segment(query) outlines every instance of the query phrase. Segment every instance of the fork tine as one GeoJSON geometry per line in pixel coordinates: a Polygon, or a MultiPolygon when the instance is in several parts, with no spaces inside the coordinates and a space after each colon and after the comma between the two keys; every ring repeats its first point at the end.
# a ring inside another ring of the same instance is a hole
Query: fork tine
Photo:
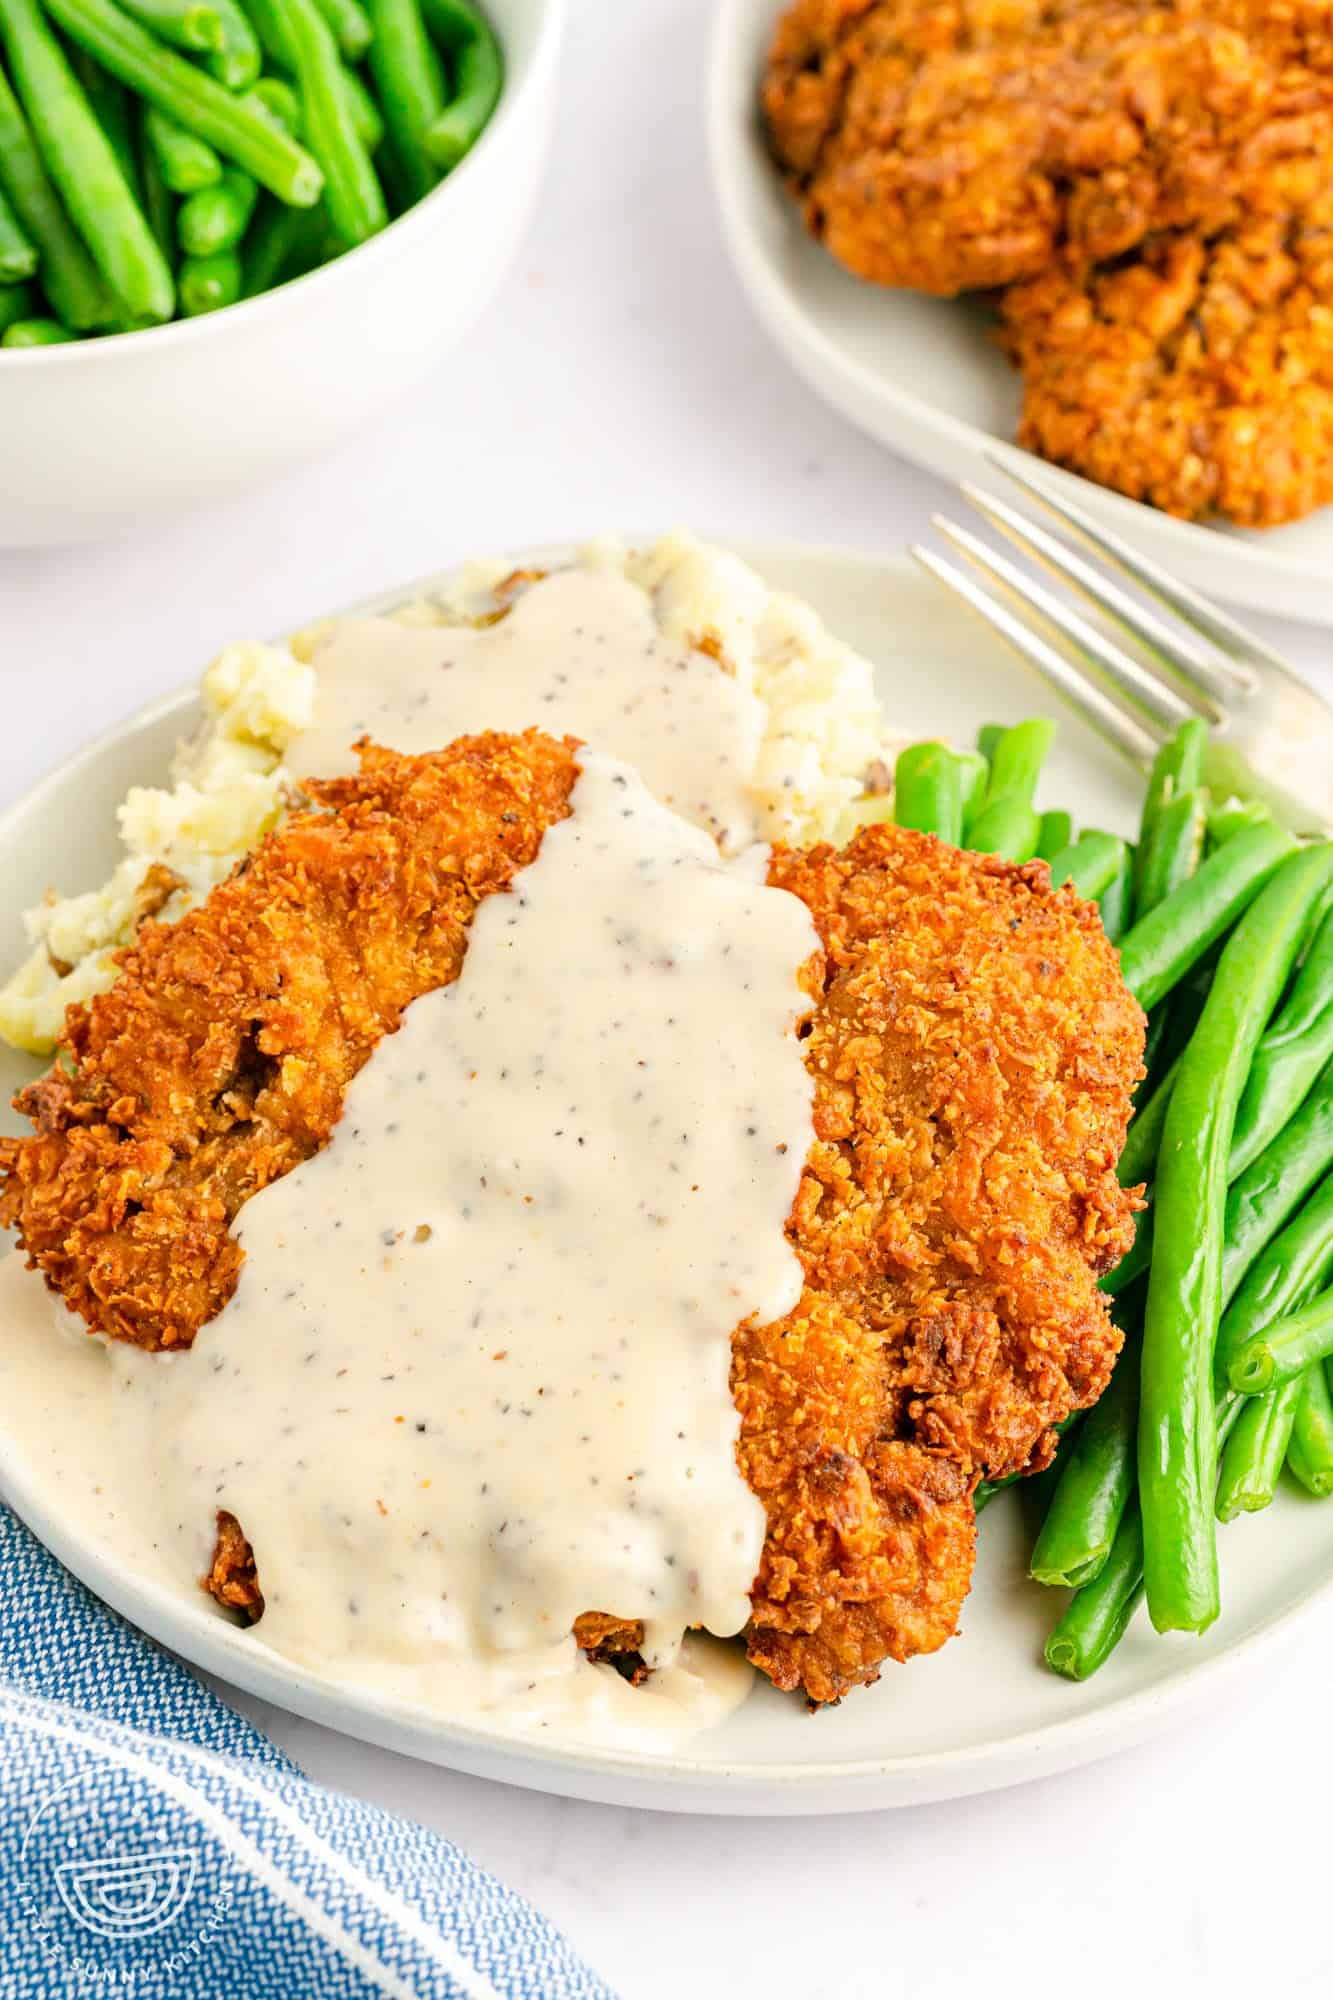
{"type": "Polygon", "coordinates": [[[1096,733],[1142,768],[1150,766],[1159,740],[1119,699],[1115,699],[966,573],[921,544],[913,544],[908,551],[921,566],[977,613],[1051,684],[1069,704],[1079,711],[1096,733]]]}
{"type": "MultiPolygon", "coordinates": [[[[1052,594],[1041,583],[948,519],[935,515],[932,522],[971,562],[996,578],[1009,593],[1024,602],[1065,639],[1169,733],[1194,714],[1196,708],[1156,674],[1110,640],[1063,599],[1052,594]]],[[[1017,516],[1011,516],[1002,504],[964,483],[962,493],[1020,545],[1041,560],[1043,546],[1050,538],[1017,516]]],[[[1062,574],[1055,564],[1047,565],[1062,574]]]]}
{"type": "Polygon", "coordinates": [[[1164,673],[1170,676],[1170,684],[1189,704],[1188,710],[1216,724],[1224,721],[1225,713],[1218,696],[1236,692],[1230,682],[1221,686],[1218,668],[1211,666],[1190,636],[1170,629],[1149,607],[1138,602],[1066,544],[982,488],[964,482],[961,489],[968,501],[986,515],[1004,534],[1097,607],[1158,663],[1157,671],[1145,669],[1142,677],[1162,688],[1164,673]]]}
{"type": "Polygon", "coordinates": [[[1065,523],[1085,545],[1104,557],[1208,641],[1215,651],[1211,658],[1191,650],[1193,666],[1226,680],[1219,693],[1253,693],[1259,678],[1252,661],[1285,670],[1285,663],[1266,643],[1189,586],[1171,576],[1062,493],[1057,495],[1035,471],[1021,470],[995,454],[988,454],[988,461],[1058,519],[1065,523]]]}

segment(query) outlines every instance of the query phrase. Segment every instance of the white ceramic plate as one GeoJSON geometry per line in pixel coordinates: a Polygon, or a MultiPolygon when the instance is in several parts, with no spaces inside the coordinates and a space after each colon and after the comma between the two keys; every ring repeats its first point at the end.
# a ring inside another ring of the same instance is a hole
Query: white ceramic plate
{"type": "MultiPolygon", "coordinates": [[[[869,286],[851,276],[809,236],[767,156],[757,121],[757,82],[772,28],[785,0],[719,0],[709,49],[707,116],[712,169],[726,242],[749,300],[768,333],[804,379],[845,417],[902,455],[951,480],[993,473],[985,464],[985,454],[1028,459],[1011,444],[1018,416],[1018,377],[991,340],[986,309],[973,300],[949,301],[869,286]]],[[[1084,504],[1130,537],[1140,549],[1204,591],[1275,614],[1333,624],[1333,507],[1283,528],[1257,533],[1183,522],[1062,473],[1084,504]]]]}
{"type": "MultiPolygon", "coordinates": [[[[924,1801],[978,1791],[1072,1767],[1147,1736],[1190,1703],[1203,1701],[1328,1587],[1333,1571],[1333,1510],[1285,1493],[1271,1513],[1228,1530],[1223,1540],[1225,1616],[1203,1640],[1154,1638],[1141,1619],[1102,1674],[1081,1688],[1052,1677],[1040,1664],[1040,1647],[1058,1600],[1024,1580],[1026,1542],[1019,1499],[1000,1499],[983,1515],[976,1581],[964,1610],[961,1637],[815,1718],[762,1682],[732,1719],[672,1759],[549,1750],[494,1733],[458,1728],[381,1695],[337,1686],[267,1650],[257,1635],[238,1630],[190,1583],[169,1587],[76,1535],[27,1472],[21,1439],[5,1436],[0,1411],[0,1469],[6,1497],[71,1569],[117,1609],[200,1667],[283,1707],[369,1741],[488,1777],[600,1801],[706,1812],[819,1812],[924,1801]]],[[[968,740],[981,720],[1014,720],[1033,709],[1033,684],[1005,652],[909,566],[848,554],[766,546],[738,550],[773,581],[810,599],[836,631],[876,661],[884,707],[894,727],[968,740]]],[[[100,881],[114,855],[114,810],[130,783],[160,779],[176,739],[195,719],[189,692],[162,702],[91,745],[0,819],[0,964],[21,950],[18,912],[53,882],[69,890],[100,881]]],[[[1072,802],[1085,820],[1131,827],[1138,787],[1077,724],[1065,720],[1044,788],[1047,803],[1072,802]]],[[[0,1078],[4,1097],[37,1066],[4,1050],[0,1078]]],[[[558,560],[558,550],[516,554],[515,563],[558,560]]],[[[410,593],[400,591],[360,610],[383,610],[410,593]]]]}

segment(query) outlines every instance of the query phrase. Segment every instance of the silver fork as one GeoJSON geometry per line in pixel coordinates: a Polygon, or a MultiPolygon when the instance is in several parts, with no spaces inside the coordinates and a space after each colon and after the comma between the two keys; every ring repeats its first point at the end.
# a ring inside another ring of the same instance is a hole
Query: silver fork
{"type": "Polygon", "coordinates": [[[1213,726],[1206,775],[1217,796],[1259,797],[1297,833],[1333,832],[1333,706],[1301,681],[1271,648],[1198,593],[1176,581],[1050,486],[1040,473],[1020,471],[997,459],[990,462],[1063,527],[1059,536],[995,494],[965,481],[959,490],[989,523],[1092,607],[1092,617],[969,529],[938,515],[933,524],[984,581],[919,543],[910,549],[918,562],[981,617],[1074,706],[1094,730],[1146,772],[1159,745],[1187,718],[1200,715],[1213,726]],[[1139,588],[1134,595],[1112,580],[1115,569],[1139,588]],[[1066,536],[1099,558],[1090,562],[1066,536]]]}

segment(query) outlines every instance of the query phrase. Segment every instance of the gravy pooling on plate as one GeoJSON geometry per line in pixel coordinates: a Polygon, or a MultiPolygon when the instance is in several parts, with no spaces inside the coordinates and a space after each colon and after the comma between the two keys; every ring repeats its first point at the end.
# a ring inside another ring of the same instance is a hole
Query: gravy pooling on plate
{"type": "Polygon", "coordinates": [[[416,1001],[353,1081],[329,1146],[248,1201],[234,1225],[246,1255],[236,1296],[180,1355],[82,1341],[100,1380],[67,1358],[71,1392],[48,1396],[42,1429],[66,1471],[93,1426],[116,1435],[110,1513],[149,1533],[171,1573],[194,1579],[205,1565],[216,1509],[233,1512],[252,1544],[267,1606],[256,1637],[285,1654],[350,1679],[393,1677],[454,1717],[478,1715],[571,1738],[667,1743],[733,1705],[749,1679],[738,1661],[713,1677],[680,1651],[687,1627],[732,1635],[746,1622],[766,1513],[737,1470],[729,1368],[736,1325],[780,1319],[801,1296],[801,1267],[783,1232],[812,1141],[811,1088],[796,1030],[809,1005],[799,978],[818,941],[803,903],[721,859],[707,835],[660,806],[626,765],[584,752],[569,817],[548,830],[536,861],[477,910],[460,979],[416,1001]],[[645,1622],[644,1657],[660,1670],[638,1691],[577,1653],[569,1629],[591,1609],[645,1622]]]}

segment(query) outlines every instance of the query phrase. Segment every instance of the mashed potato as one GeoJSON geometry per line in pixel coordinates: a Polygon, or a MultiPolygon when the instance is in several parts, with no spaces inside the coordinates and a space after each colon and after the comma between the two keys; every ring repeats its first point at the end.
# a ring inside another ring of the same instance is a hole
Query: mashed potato
{"type": "MultiPolygon", "coordinates": [[[[296,791],[282,761],[292,741],[313,721],[318,677],[308,660],[326,623],[295,636],[288,647],[248,644],[229,647],[207,670],[201,687],[206,720],[199,735],[176,753],[168,789],[133,788],[117,815],[125,855],[100,890],[46,900],[23,919],[34,950],[0,992],[0,1037],[38,1055],[53,1050],[68,1006],[105,990],[115,978],[115,959],[147,916],[171,923],[204,898],[283,814],[296,791]]],[[[792,841],[845,838],[860,821],[886,815],[890,745],[867,661],[832,636],[809,605],[771,589],[734,555],[683,536],[670,536],[641,551],[603,540],[582,551],[581,564],[622,573],[649,597],[663,635],[702,647],[767,707],[767,722],[752,783],[767,836],[792,841]]],[[[508,565],[468,567],[449,590],[395,614],[412,623],[470,623],[494,617],[505,601],[497,593],[509,580],[508,565]]]]}

